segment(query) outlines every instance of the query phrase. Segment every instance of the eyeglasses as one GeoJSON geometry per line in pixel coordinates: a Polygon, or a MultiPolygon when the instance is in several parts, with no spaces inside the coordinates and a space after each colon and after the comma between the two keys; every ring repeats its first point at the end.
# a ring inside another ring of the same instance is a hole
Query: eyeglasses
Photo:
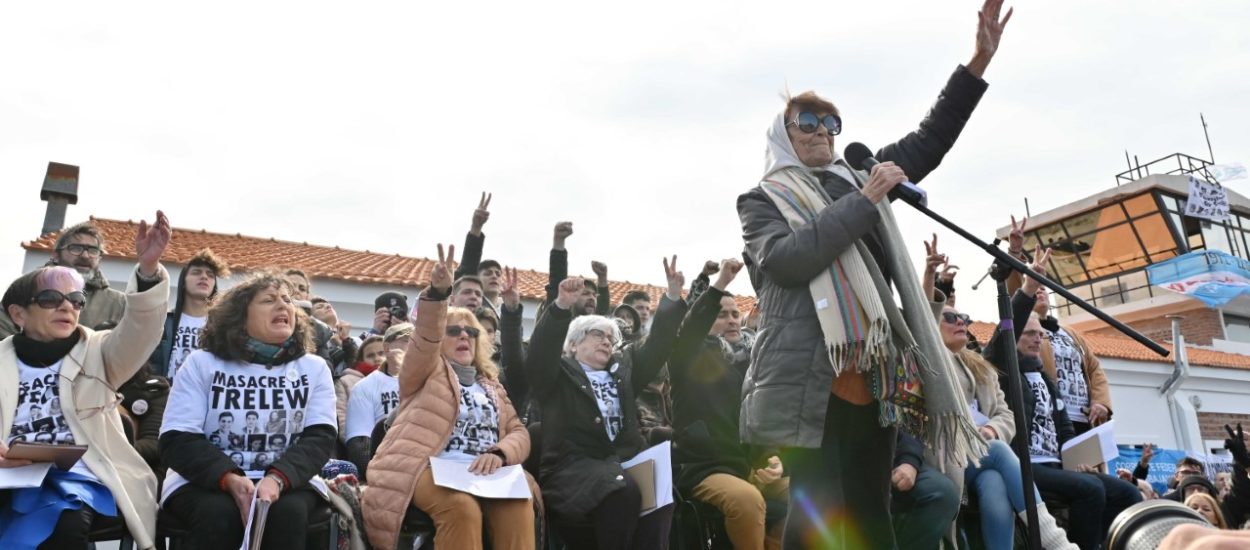
{"type": "Polygon", "coordinates": [[[1030,329],[1022,331],[1021,336],[1024,337],[1041,337],[1042,331],[1034,329],[1030,329]]]}
{"type": "Polygon", "coordinates": [[[40,292],[30,300],[30,303],[37,304],[42,308],[51,310],[59,308],[64,301],[69,301],[74,310],[81,311],[85,305],[86,301],[86,295],[81,291],[74,291],[68,294],[64,294],[54,289],[47,289],[40,292]]]}
{"type": "Polygon", "coordinates": [[[471,338],[476,339],[480,334],[480,330],[473,327],[465,327],[457,325],[448,325],[445,330],[445,334],[450,337],[459,337],[463,332],[471,338]]]}
{"type": "Polygon", "coordinates": [[[102,249],[96,246],[80,244],[71,244],[62,248],[61,250],[67,250],[72,255],[77,256],[81,256],[85,253],[89,256],[98,256],[102,253],[102,249]]]}
{"type": "Polygon", "coordinates": [[[961,322],[965,325],[969,325],[971,321],[969,315],[964,313],[942,312],[942,320],[951,324],[956,324],[957,322],[961,322]]]}
{"type": "Polygon", "coordinates": [[[817,132],[819,126],[824,126],[829,135],[839,135],[842,129],[840,117],[833,114],[826,115],[823,117],[819,117],[815,114],[810,112],[801,112],[796,116],[794,120],[787,123],[786,126],[796,125],[802,132],[810,134],[817,132]]]}
{"type": "Polygon", "coordinates": [[[609,334],[597,329],[592,329],[587,332],[587,336],[606,341],[611,345],[615,344],[614,338],[609,334]]]}

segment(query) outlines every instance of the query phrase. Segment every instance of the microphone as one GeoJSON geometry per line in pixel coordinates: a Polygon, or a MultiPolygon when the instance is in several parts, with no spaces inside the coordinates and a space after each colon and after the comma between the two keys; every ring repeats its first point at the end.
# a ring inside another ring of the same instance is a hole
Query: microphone
{"type": "MultiPolygon", "coordinates": [[[[853,142],[844,149],[844,157],[853,168],[871,171],[872,167],[881,163],[873,157],[873,152],[864,144],[857,142],[853,142]]],[[[910,204],[922,206],[927,206],[927,193],[916,185],[908,181],[904,181],[892,189],[887,196],[891,199],[901,199],[910,204]]]]}

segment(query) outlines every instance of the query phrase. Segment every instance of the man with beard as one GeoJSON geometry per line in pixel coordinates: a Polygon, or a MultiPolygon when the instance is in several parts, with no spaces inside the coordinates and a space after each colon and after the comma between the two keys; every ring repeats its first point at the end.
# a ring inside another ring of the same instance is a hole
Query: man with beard
{"type": "Polygon", "coordinates": [[[178,282],[178,293],[173,310],[167,314],[162,339],[148,360],[151,373],[173,380],[177,369],[190,352],[199,348],[199,334],[205,323],[209,307],[218,290],[218,277],[225,277],[230,275],[228,266],[209,249],[203,249],[190,259],[179,275],[178,282]]]}
{"type": "MultiPolygon", "coordinates": [[[[79,324],[88,327],[94,327],[107,322],[119,323],[125,308],[125,293],[109,287],[107,280],[98,268],[105,246],[102,234],[94,224],[88,221],[73,226],[62,231],[55,244],[53,258],[46,264],[73,268],[81,274],[86,282],[83,290],[87,301],[79,316],[79,324]]],[[[0,312],[0,340],[17,332],[17,328],[6,313],[0,312]]]]}

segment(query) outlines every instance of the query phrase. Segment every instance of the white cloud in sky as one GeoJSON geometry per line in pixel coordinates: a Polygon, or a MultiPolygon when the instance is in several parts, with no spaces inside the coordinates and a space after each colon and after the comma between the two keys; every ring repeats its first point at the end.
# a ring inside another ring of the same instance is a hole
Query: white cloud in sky
{"type": "MultiPolygon", "coordinates": [[[[21,267],[20,241],[35,239],[45,209],[37,194],[48,160],[81,165],[80,203],[70,208],[69,222],[96,216],[138,220],[163,207],[175,226],[432,257],[436,242],[461,242],[479,191],[495,193],[485,255],[527,268],[545,269],[552,224],[573,220],[577,232],[569,241],[574,270],[588,273],[591,258],[608,261],[613,279],[661,283],[660,256],[675,253],[691,277],[705,259],[738,255],[742,245],[733,201],[761,175],[764,132],[786,90],[815,89],[840,105],[846,128],[836,147],[858,140],[876,148],[913,130],[954,67],[972,54],[977,2],[834,2],[426,3],[271,3],[199,5],[175,3],[32,3],[10,6],[0,25],[0,193],[8,214],[0,220],[0,273],[13,278],[21,267]]],[[[943,166],[925,180],[933,208],[987,239],[1029,200],[1036,213],[1112,186],[1126,149],[1144,161],[1178,151],[1207,156],[1197,113],[1206,113],[1217,160],[1250,162],[1250,53],[1250,4],[1233,0],[1201,2],[1020,2],[986,78],[992,86],[943,166]]],[[[994,317],[993,292],[968,290],[989,261],[941,229],[940,244],[965,270],[957,281],[963,307],[982,320],[994,317]]],[[[936,225],[909,211],[900,215],[914,257],[936,225]]],[[[750,291],[744,276],[733,290],[750,291]]]]}

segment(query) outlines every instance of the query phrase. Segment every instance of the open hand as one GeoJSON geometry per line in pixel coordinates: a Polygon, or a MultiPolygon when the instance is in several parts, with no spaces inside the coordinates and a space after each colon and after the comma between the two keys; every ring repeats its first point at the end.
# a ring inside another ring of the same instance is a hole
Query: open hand
{"type": "Polygon", "coordinates": [[[499,468],[503,466],[503,459],[495,453],[484,453],[477,456],[468,468],[468,472],[480,475],[490,475],[496,472],[499,468]]]}
{"type": "Polygon", "coordinates": [[[1023,217],[1018,224],[1013,214],[1011,217],[1012,230],[1009,234],[1008,239],[1009,247],[1008,252],[1014,256],[1020,257],[1024,251],[1023,247],[1024,243],[1024,232],[1028,219],[1023,217]]]}
{"type": "Polygon", "coordinates": [[[502,287],[500,294],[504,304],[508,309],[513,310],[517,308],[520,304],[521,299],[519,291],[517,271],[515,267],[511,268],[504,267],[503,272],[502,287]]]}
{"type": "Polygon", "coordinates": [[[975,52],[972,61],[967,65],[967,69],[976,77],[981,78],[985,70],[997,51],[1003,31],[1013,13],[1014,8],[1009,9],[1005,16],[1000,20],[1001,8],[1004,0],[986,0],[978,15],[978,23],[975,52]]]}
{"type": "Polygon", "coordinates": [[[1225,440],[1225,449],[1229,450],[1233,458],[1235,463],[1244,468],[1250,467],[1250,452],[1247,451],[1247,441],[1241,423],[1238,423],[1235,431],[1227,424],[1224,426],[1230,438],[1225,440]]]}
{"type": "MultiPolygon", "coordinates": [[[[1028,267],[1041,276],[1047,276],[1047,268],[1051,255],[1051,249],[1038,246],[1035,251],[1034,260],[1028,267]]],[[[1031,296],[1036,294],[1041,287],[1041,283],[1029,276],[1025,276],[1024,281],[1021,288],[1023,292],[1031,296]]]]}
{"type": "Polygon", "coordinates": [[[135,246],[140,266],[140,273],[148,277],[154,277],[158,271],[157,267],[160,259],[171,241],[172,230],[168,219],[162,211],[158,210],[155,223],[149,226],[146,220],[141,220],[135,238],[135,246]]]}

